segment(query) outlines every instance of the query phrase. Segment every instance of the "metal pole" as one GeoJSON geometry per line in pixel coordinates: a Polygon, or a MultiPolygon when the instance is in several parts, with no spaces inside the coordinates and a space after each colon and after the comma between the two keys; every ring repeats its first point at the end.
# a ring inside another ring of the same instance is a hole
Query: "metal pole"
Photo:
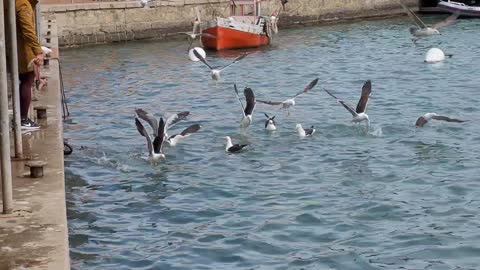
{"type": "Polygon", "coordinates": [[[12,183],[10,148],[9,123],[8,108],[8,94],[7,77],[6,62],[5,39],[4,8],[2,0],[0,2],[0,129],[1,153],[0,157],[1,165],[2,190],[3,208],[3,213],[8,214],[12,212],[13,208],[12,183]]]}
{"type": "Polygon", "coordinates": [[[40,5],[39,1],[36,5],[35,10],[35,16],[36,32],[39,43],[42,44],[41,29],[41,12],[40,5]]]}
{"type": "Polygon", "coordinates": [[[8,31],[7,32],[9,44],[9,50],[8,55],[10,56],[8,65],[10,72],[11,77],[10,77],[13,101],[13,107],[14,125],[13,123],[14,131],[15,157],[19,159],[23,158],[23,150],[22,141],[21,124],[20,107],[19,86],[18,63],[16,25],[15,0],[7,0],[7,10],[6,23],[8,31]]]}

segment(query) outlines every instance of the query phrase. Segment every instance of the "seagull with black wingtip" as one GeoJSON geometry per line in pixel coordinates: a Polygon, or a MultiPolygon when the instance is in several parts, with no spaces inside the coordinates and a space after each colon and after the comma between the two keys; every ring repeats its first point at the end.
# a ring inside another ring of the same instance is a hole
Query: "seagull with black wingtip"
{"type": "Polygon", "coordinates": [[[153,133],[157,133],[155,134],[153,142],[150,136],[143,125],[138,118],[135,118],[135,123],[138,131],[142,136],[146,138],[149,155],[149,160],[152,164],[156,164],[158,162],[162,159],[165,159],[165,155],[163,154],[162,149],[164,141],[165,122],[161,117],[158,124],[158,129],[153,133]]]}
{"type": "Polygon", "coordinates": [[[202,127],[198,124],[193,124],[186,128],[181,132],[179,134],[175,134],[169,137],[168,138],[166,141],[170,146],[176,146],[177,142],[181,140],[188,137],[194,133],[198,132],[201,128],[202,127]]]}
{"type": "Polygon", "coordinates": [[[199,54],[195,48],[193,50],[194,55],[204,64],[211,70],[211,75],[212,79],[216,81],[220,80],[221,76],[220,76],[222,71],[241,60],[249,54],[245,53],[236,58],[233,62],[223,67],[219,68],[213,68],[200,53],[199,54]]]}
{"type": "Polygon", "coordinates": [[[276,116],[270,117],[268,114],[264,113],[267,119],[265,123],[265,129],[269,131],[273,131],[277,130],[276,125],[276,124],[275,120],[274,120],[276,116]]]}
{"type": "Polygon", "coordinates": [[[297,132],[300,137],[302,138],[307,136],[311,136],[315,133],[316,129],[312,125],[310,128],[304,129],[301,124],[297,124],[296,127],[297,132]]]}
{"type": "Polygon", "coordinates": [[[339,103],[352,114],[353,120],[352,118],[352,122],[357,123],[359,123],[366,120],[368,129],[370,122],[368,115],[366,113],[368,102],[371,92],[371,81],[367,80],[364,84],[362,88],[361,96],[358,102],[357,106],[355,110],[350,105],[339,99],[329,91],[325,88],[324,91],[337,100],[338,104],[339,103]]]}
{"type": "Polygon", "coordinates": [[[249,144],[233,144],[231,138],[228,136],[225,137],[226,141],[226,146],[225,151],[231,153],[237,153],[244,149],[249,144]]]}
{"type": "Polygon", "coordinates": [[[256,103],[255,96],[252,89],[247,87],[244,90],[244,94],[246,102],[246,106],[244,108],[244,106],[239,95],[238,90],[236,84],[234,84],[234,87],[235,93],[239,101],[242,108],[243,114],[243,116],[240,125],[243,128],[248,128],[252,122],[253,120],[253,112],[255,108],[256,103]]]}
{"type": "Polygon", "coordinates": [[[417,128],[421,128],[431,120],[437,120],[449,122],[461,123],[466,122],[465,120],[450,118],[446,116],[442,116],[435,113],[426,113],[426,114],[418,118],[415,124],[417,128]]]}
{"type": "Polygon", "coordinates": [[[296,105],[295,99],[301,95],[308,92],[315,87],[315,86],[318,82],[318,78],[312,81],[301,91],[291,98],[287,99],[283,101],[275,101],[257,100],[258,102],[266,104],[275,106],[280,105],[282,109],[286,109],[288,114],[289,114],[289,108],[290,108],[296,105]]]}

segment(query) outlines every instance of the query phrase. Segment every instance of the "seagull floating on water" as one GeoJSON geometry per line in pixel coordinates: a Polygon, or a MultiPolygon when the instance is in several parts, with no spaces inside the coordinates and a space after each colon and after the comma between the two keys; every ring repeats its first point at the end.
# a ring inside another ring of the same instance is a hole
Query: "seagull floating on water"
{"type": "Polygon", "coordinates": [[[156,163],[160,160],[166,158],[162,151],[162,148],[164,140],[165,123],[163,119],[164,118],[160,118],[158,125],[158,129],[154,132],[155,134],[153,143],[150,136],[143,125],[138,118],[135,118],[135,122],[137,129],[140,134],[146,138],[148,151],[149,151],[149,161],[152,163],[156,163]]]}
{"type": "Polygon", "coordinates": [[[360,99],[355,110],[348,104],[344,102],[345,101],[339,99],[329,91],[326,89],[323,90],[338,101],[337,102],[341,104],[344,107],[351,113],[353,117],[352,122],[358,123],[363,121],[367,121],[367,127],[368,129],[370,123],[368,115],[366,114],[366,110],[368,102],[371,92],[371,81],[367,80],[364,84],[362,88],[362,91],[360,99]]]}
{"type": "Polygon", "coordinates": [[[243,117],[241,121],[240,126],[243,128],[248,128],[252,122],[253,121],[252,117],[253,113],[256,103],[255,96],[252,89],[247,87],[244,89],[244,93],[246,101],[246,106],[245,108],[240,98],[236,84],[234,84],[234,87],[235,93],[241,105],[243,112],[243,117]]]}
{"type": "Polygon", "coordinates": [[[276,125],[276,124],[275,120],[274,120],[276,116],[270,117],[268,114],[264,113],[267,119],[265,123],[265,129],[269,131],[273,131],[277,130],[276,125]]]}
{"type": "Polygon", "coordinates": [[[297,93],[294,97],[287,99],[283,101],[273,101],[257,100],[258,102],[270,105],[277,106],[275,105],[279,105],[283,106],[280,108],[286,109],[289,114],[289,108],[296,105],[295,100],[298,96],[299,96],[313,89],[318,82],[318,78],[309,83],[301,92],[297,93]]]}
{"type": "Polygon", "coordinates": [[[296,127],[297,132],[299,136],[303,138],[304,137],[313,135],[315,133],[316,129],[312,125],[310,128],[304,129],[301,124],[297,124],[296,127]]]}
{"type": "Polygon", "coordinates": [[[460,123],[467,122],[464,120],[456,119],[438,115],[435,113],[426,113],[426,114],[418,118],[415,124],[417,126],[416,127],[420,128],[424,126],[429,121],[433,119],[435,120],[439,120],[443,121],[460,123]]]}
{"type": "Polygon", "coordinates": [[[459,15],[459,12],[455,12],[443,21],[437,23],[429,27],[409,8],[405,5],[399,1],[400,4],[417,27],[410,28],[410,32],[415,38],[412,40],[415,42],[422,37],[434,35],[439,35],[440,33],[438,29],[452,24],[455,22],[459,15]]]}
{"type": "Polygon", "coordinates": [[[230,66],[236,63],[248,55],[248,53],[245,53],[236,58],[233,62],[223,67],[219,68],[214,68],[210,65],[208,63],[202,55],[198,53],[196,49],[193,49],[193,52],[195,56],[211,70],[211,75],[212,79],[216,81],[220,80],[221,77],[220,76],[221,72],[230,66]]]}
{"type": "Polygon", "coordinates": [[[186,138],[200,130],[201,126],[198,124],[193,124],[182,131],[181,133],[170,136],[166,141],[170,146],[176,146],[179,140],[186,138]]]}
{"type": "Polygon", "coordinates": [[[226,152],[235,153],[239,152],[248,145],[246,144],[241,144],[243,145],[237,144],[233,144],[231,138],[228,136],[225,137],[226,141],[226,146],[225,150],[226,152]]]}

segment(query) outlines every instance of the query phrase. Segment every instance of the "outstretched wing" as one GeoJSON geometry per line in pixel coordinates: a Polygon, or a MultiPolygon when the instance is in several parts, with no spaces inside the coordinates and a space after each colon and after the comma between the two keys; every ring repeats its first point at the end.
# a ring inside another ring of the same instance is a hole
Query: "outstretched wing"
{"type": "Polygon", "coordinates": [[[246,116],[245,113],[245,108],[243,104],[239,95],[238,90],[236,86],[236,84],[234,84],[234,87],[235,93],[237,97],[237,98],[239,101],[242,108],[242,112],[244,113],[244,116],[246,116]]]}
{"type": "Polygon", "coordinates": [[[362,91],[361,96],[356,108],[356,113],[364,113],[366,110],[370,94],[371,94],[371,81],[369,80],[367,80],[364,84],[362,88],[362,91]]]}
{"type": "Polygon", "coordinates": [[[432,24],[432,28],[436,29],[438,30],[439,28],[447,26],[452,24],[456,22],[456,20],[460,14],[458,11],[448,17],[444,20],[433,25],[432,24]]]}
{"type": "Polygon", "coordinates": [[[196,49],[193,49],[193,52],[196,57],[203,63],[211,70],[213,70],[213,69],[207,62],[203,56],[199,53],[198,53],[196,49]]]}
{"type": "Polygon", "coordinates": [[[464,120],[457,119],[453,118],[450,118],[445,116],[441,116],[437,115],[438,116],[432,116],[432,119],[444,121],[451,122],[461,123],[466,121],[464,120]]]}
{"type": "Polygon", "coordinates": [[[244,93],[246,100],[246,106],[244,110],[244,114],[245,116],[250,115],[252,115],[255,107],[256,102],[254,94],[252,89],[250,88],[246,88],[244,89],[244,93]]]}
{"type": "Polygon", "coordinates": [[[158,125],[157,121],[154,116],[148,113],[144,110],[140,108],[139,109],[135,109],[135,111],[138,117],[145,121],[152,127],[153,133],[156,137],[157,133],[158,125]]]}
{"type": "MultiPolygon", "coordinates": [[[[185,120],[190,113],[189,111],[185,111],[169,116],[165,122],[165,131],[167,130],[180,121],[185,120]]],[[[159,128],[160,130],[160,127],[159,128]]]]}
{"type": "Polygon", "coordinates": [[[408,15],[414,23],[415,24],[419,27],[422,28],[427,28],[427,27],[423,22],[413,11],[400,1],[399,2],[399,3],[407,13],[408,15]]]}
{"type": "Polygon", "coordinates": [[[135,123],[138,131],[141,135],[145,137],[147,141],[147,145],[149,153],[149,154],[152,153],[152,144],[151,139],[149,135],[146,131],[143,125],[138,119],[139,118],[135,118],[135,123]]]}
{"type": "Polygon", "coordinates": [[[236,63],[244,58],[249,54],[247,53],[245,53],[243,54],[238,57],[231,63],[221,68],[220,70],[223,70],[236,63]]]}
{"type": "Polygon", "coordinates": [[[153,142],[153,147],[154,153],[162,153],[162,146],[164,141],[165,135],[165,123],[162,117],[159,121],[158,133],[153,142]]]}
{"type": "Polygon", "coordinates": [[[180,135],[185,137],[197,132],[199,129],[200,131],[201,126],[199,124],[195,124],[193,125],[192,125],[183,130],[180,134],[180,135]]]}
{"type": "Polygon", "coordinates": [[[264,104],[273,105],[280,105],[284,102],[278,101],[268,101],[260,100],[256,100],[256,101],[264,104]]]}
{"type": "Polygon", "coordinates": [[[354,117],[358,115],[354,109],[349,105],[344,102],[344,101],[339,99],[326,89],[324,89],[325,92],[337,100],[338,104],[339,103],[349,111],[354,117]]]}
{"type": "Polygon", "coordinates": [[[300,95],[304,93],[306,93],[315,87],[316,83],[317,84],[319,79],[318,78],[314,80],[309,83],[301,92],[297,93],[294,97],[295,98],[300,95]]]}

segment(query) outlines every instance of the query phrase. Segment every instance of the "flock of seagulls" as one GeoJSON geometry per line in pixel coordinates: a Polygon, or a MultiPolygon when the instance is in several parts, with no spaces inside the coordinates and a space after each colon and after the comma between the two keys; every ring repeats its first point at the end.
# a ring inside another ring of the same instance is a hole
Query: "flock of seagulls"
{"type": "MultiPolygon", "coordinates": [[[[150,161],[153,165],[166,158],[163,149],[164,144],[173,147],[180,141],[199,131],[202,127],[198,124],[189,125],[180,132],[169,136],[168,131],[179,122],[187,120],[190,112],[184,111],[165,117],[156,118],[142,109],[136,109],[135,125],[140,135],[145,137],[150,161]],[[153,132],[148,133],[140,120],[148,123],[153,132]]],[[[287,116],[291,115],[290,111],[296,104],[296,99],[312,90],[320,82],[318,77],[293,96],[282,101],[274,100],[257,99],[251,87],[245,87],[243,91],[244,100],[241,96],[236,84],[233,85],[234,93],[240,104],[242,111],[242,116],[240,122],[240,129],[247,129],[252,125],[254,113],[257,103],[273,106],[277,106],[286,111],[287,116]]],[[[332,91],[324,88],[323,91],[333,98],[352,115],[351,123],[357,123],[366,122],[367,132],[371,122],[366,112],[372,89],[372,82],[368,79],[363,85],[358,102],[355,108],[336,96],[332,91]]],[[[443,21],[428,27],[423,22],[418,16],[405,5],[400,3],[417,27],[409,29],[414,38],[414,42],[423,37],[440,34],[437,29],[454,23],[459,14],[455,13],[443,21]]],[[[189,51],[210,70],[212,80],[220,81],[222,71],[245,58],[248,54],[242,54],[229,64],[225,66],[215,68],[207,62],[201,49],[197,47],[190,50],[192,42],[190,42],[189,51]]],[[[423,128],[430,120],[435,120],[458,123],[462,123],[466,121],[432,113],[428,113],[418,118],[415,124],[416,128],[423,128]]],[[[229,153],[239,153],[249,145],[232,142],[231,136],[225,136],[225,151],[229,153]]],[[[273,132],[277,130],[276,116],[263,113],[266,118],[264,127],[266,131],[273,132]]],[[[312,136],[316,131],[315,127],[303,128],[302,124],[297,123],[295,127],[297,133],[300,138],[312,136]]],[[[194,23],[192,32],[184,32],[193,40],[201,36],[199,12],[197,9],[197,19],[194,23]]],[[[282,0],[282,5],[288,2],[282,0]]]]}

